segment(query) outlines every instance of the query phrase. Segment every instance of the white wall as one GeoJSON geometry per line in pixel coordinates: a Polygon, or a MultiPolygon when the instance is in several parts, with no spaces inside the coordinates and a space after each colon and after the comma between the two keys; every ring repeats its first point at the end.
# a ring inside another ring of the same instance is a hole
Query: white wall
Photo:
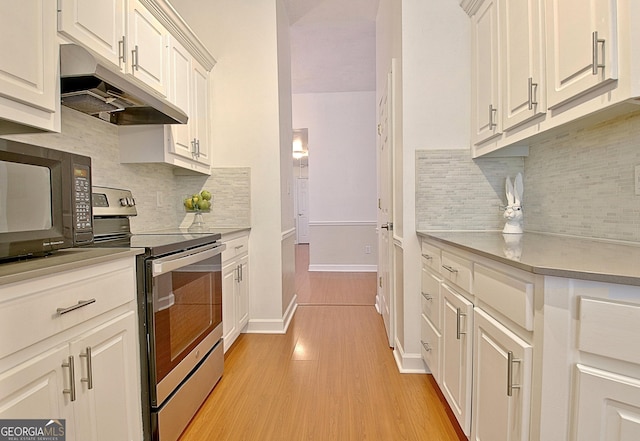
{"type": "Polygon", "coordinates": [[[279,76],[278,36],[277,0],[235,0],[231,2],[220,0],[203,1],[197,0],[172,0],[172,4],[188,23],[218,61],[212,72],[212,138],[213,148],[212,161],[214,166],[251,166],[251,188],[250,283],[250,331],[278,331],[282,324],[283,315],[282,244],[282,191],[280,170],[282,141],[281,136],[281,98],[279,76]]]}
{"type": "Polygon", "coordinates": [[[361,92],[299,94],[293,95],[293,124],[295,128],[308,128],[309,160],[309,194],[310,270],[375,270],[377,260],[375,231],[377,208],[376,161],[376,111],[375,92],[361,92]],[[346,240],[327,240],[333,234],[346,240]],[[371,251],[367,254],[364,249],[368,244],[371,251]],[[345,235],[346,229],[352,233],[345,235]]]}
{"type": "Polygon", "coordinates": [[[397,340],[402,364],[411,369],[420,365],[420,250],[415,221],[415,167],[416,149],[468,149],[470,137],[470,21],[456,0],[402,0],[401,5],[392,0],[381,0],[377,21],[377,52],[378,96],[379,98],[393,57],[398,59],[396,74],[400,88],[394,90],[393,117],[395,121],[394,146],[397,152],[394,167],[396,175],[394,199],[395,241],[401,245],[395,251],[397,268],[396,316],[397,340]]]}

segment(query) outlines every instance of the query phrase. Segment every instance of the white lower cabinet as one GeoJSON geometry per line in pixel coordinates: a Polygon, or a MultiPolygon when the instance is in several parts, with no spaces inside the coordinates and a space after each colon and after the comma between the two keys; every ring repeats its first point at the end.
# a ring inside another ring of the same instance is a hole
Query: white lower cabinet
{"type": "Polygon", "coordinates": [[[33,338],[22,339],[29,346],[23,344],[14,351],[13,346],[3,345],[0,360],[0,419],[66,419],[66,439],[70,441],[139,441],[142,435],[138,326],[135,297],[135,259],[129,258],[83,269],[65,271],[29,281],[0,286],[0,317],[3,323],[9,323],[9,315],[21,315],[12,318],[11,323],[17,334],[31,334],[33,338]],[[47,323],[38,324],[31,321],[31,317],[42,317],[34,312],[43,308],[56,330],[43,337],[36,328],[48,329],[47,323]],[[125,293],[117,304],[109,307],[109,298],[124,288],[125,293]],[[72,304],[58,297],[67,293],[75,298],[72,304]],[[49,308],[58,299],[57,307],[71,306],[68,308],[49,308]],[[39,300],[30,306],[33,299],[39,300]]]}
{"type": "Polygon", "coordinates": [[[473,412],[471,440],[529,440],[529,417],[531,410],[531,385],[532,347],[480,308],[474,309],[473,381],[473,412]]]}
{"type": "Polygon", "coordinates": [[[472,356],[473,304],[446,285],[442,285],[443,289],[442,303],[443,307],[442,322],[442,346],[441,350],[442,364],[441,380],[440,387],[445,397],[465,434],[469,436],[471,420],[471,398],[472,356]]]}
{"type": "Polygon", "coordinates": [[[223,236],[222,240],[227,246],[222,256],[223,264],[222,271],[223,313],[223,339],[225,352],[230,348],[248,323],[249,319],[249,284],[248,234],[243,233],[238,236],[226,238],[223,236]]]}

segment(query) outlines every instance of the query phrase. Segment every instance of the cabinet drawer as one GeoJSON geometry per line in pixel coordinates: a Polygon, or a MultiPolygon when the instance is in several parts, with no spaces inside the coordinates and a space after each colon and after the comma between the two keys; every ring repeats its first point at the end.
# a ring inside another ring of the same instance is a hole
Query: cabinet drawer
{"type": "Polygon", "coordinates": [[[421,287],[421,296],[422,312],[434,325],[438,329],[440,329],[440,311],[441,299],[440,286],[441,280],[434,274],[425,268],[423,263],[421,287]]]}
{"type": "Polygon", "coordinates": [[[437,382],[440,383],[440,363],[439,359],[441,339],[441,335],[424,315],[422,315],[421,326],[421,354],[423,359],[437,382]]]}
{"type": "Polygon", "coordinates": [[[134,300],[136,292],[135,257],[106,263],[76,270],[62,272],[55,275],[38,278],[30,281],[11,284],[2,287],[0,305],[0,335],[12,337],[0,339],[0,358],[33,344],[134,300]],[[67,307],[68,312],[57,312],[67,307]],[[80,306],[75,310],[72,306],[80,306]]]}
{"type": "Polygon", "coordinates": [[[224,262],[230,259],[232,259],[248,252],[248,235],[243,235],[243,236],[227,239],[223,236],[222,241],[226,245],[226,249],[222,252],[222,261],[224,262]]]}
{"type": "Polygon", "coordinates": [[[640,364],[640,319],[640,305],[636,305],[604,300],[579,297],[579,319],[578,350],[639,364],[640,364]]]}
{"type": "Polygon", "coordinates": [[[431,269],[438,273],[441,271],[441,250],[438,248],[432,245],[422,241],[421,246],[422,260],[423,264],[425,264],[431,269]]]}
{"type": "Polygon", "coordinates": [[[446,251],[442,251],[442,258],[441,271],[440,271],[444,278],[452,282],[461,288],[470,293],[472,292],[472,279],[473,281],[472,271],[473,265],[471,261],[446,251]]]}
{"type": "Polygon", "coordinates": [[[533,307],[534,285],[531,281],[523,280],[476,263],[474,270],[473,291],[475,296],[483,302],[500,312],[513,321],[529,331],[533,330],[533,307]]]}

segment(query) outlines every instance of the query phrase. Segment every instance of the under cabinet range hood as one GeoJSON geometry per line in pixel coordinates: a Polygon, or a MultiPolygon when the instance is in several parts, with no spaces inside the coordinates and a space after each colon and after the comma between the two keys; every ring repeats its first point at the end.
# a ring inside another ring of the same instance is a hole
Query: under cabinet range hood
{"type": "Polygon", "coordinates": [[[63,105],[118,125],[173,124],[185,124],[189,118],[186,114],[151,88],[135,78],[129,78],[123,73],[80,46],[73,44],[61,44],[60,49],[61,100],[63,105]]]}

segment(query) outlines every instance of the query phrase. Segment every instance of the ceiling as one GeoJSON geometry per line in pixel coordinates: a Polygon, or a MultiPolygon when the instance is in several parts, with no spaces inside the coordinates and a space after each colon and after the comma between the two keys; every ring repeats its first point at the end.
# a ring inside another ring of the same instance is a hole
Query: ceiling
{"type": "Polygon", "coordinates": [[[375,90],[375,22],[379,0],[284,0],[290,23],[292,78],[292,93],[319,93],[375,90]]]}

